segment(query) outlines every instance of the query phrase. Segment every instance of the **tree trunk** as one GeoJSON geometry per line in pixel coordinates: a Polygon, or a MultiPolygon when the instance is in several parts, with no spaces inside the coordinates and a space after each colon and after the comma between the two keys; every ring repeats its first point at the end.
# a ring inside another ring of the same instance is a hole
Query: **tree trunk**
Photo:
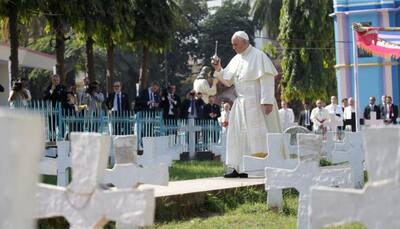
{"type": "Polygon", "coordinates": [[[18,77],[18,64],[19,66],[18,53],[19,42],[18,39],[18,17],[17,19],[18,10],[16,5],[12,3],[11,3],[9,4],[8,5],[9,29],[10,54],[9,59],[11,63],[10,71],[11,75],[11,79],[17,79],[18,77]]]}
{"type": "Polygon", "coordinates": [[[60,18],[56,18],[54,19],[53,20],[53,27],[55,30],[56,42],[55,46],[56,54],[56,72],[60,77],[62,84],[65,80],[64,73],[64,64],[65,44],[65,37],[64,26],[60,18]]]}
{"type": "Polygon", "coordinates": [[[93,46],[94,42],[92,36],[88,36],[86,40],[86,48],[87,66],[87,72],[90,83],[91,82],[95,81],[94,66],[93,46]]]}
{"type": "Polygon", "coordinates": [[[108,93],[111,93],[113,91],[114,73],[114,44],[111,38],[108,42],[107,45],[107,77],[106,81],[107,85],[107,89],[108,93]]]}
{"type": "Polygon", "coordinates": [[[139,79],[139,91],[143,89],[147,86],[147,72],[148,64],[149,52],[149,48],[145,46],[143,48],[143,53],[141,65],[139,79]]]}

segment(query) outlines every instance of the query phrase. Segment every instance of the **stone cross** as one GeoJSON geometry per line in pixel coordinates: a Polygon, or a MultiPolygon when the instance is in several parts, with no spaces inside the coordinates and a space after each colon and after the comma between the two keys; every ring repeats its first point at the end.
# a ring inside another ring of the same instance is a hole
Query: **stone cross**
{"type": "Polygon", "coordinates": [[[377,114],[376,113],[375,111],[371,111],[370,114],[370,119],[368,120],[369,119],[364,119],[364,121],[365,125],[372,126],[383,126],[384,124],[384,120],[382,119],[376,119],[377,114]]]}
{"type": "Polygon", "coordinates": [[[180,155],[183,151],[183,145],[182,143],[184,140],[185,139],[183,134],[170,134],[172,135],[167,135],[169,136],[168,147],[168,151],[170,151],[172,155],[172,159],[174,160],[178,160],[180,159],[180,155]]]}
{"type": "MultiPolygon", "coordinates": [[[[251,156],[243,156],[243,164],[244,172],[249,174],[258,175],[265,172],[265,168],[268,167],[290,169],[294,169],[297,164],[297,159],[291,159],[286,155],[285,147],[289,144],[290,138],[290,134],[271,133],[266,135],[267,145],[267,150],[268,156],[264,158],[260,158],[251,156]]],[[[268,190],[267,201],[269,206],[273,207],[282,208],[282,204],[283,200],[282,195],[282,189],[272,188],[268,190]]]]}
{"type": "Polygon", "coordinates": [[[189,154],[191,158],[194,158],[195,154],[196,138],[196,132],[201,131],[201,126],[196,126],[195,123],[195,119],[191,118],[192,119],[188,119],[187,125],[182,126],[178,129],[180,133],[181,132],[188,132],[189,134],[189,140],[188,144],[189,146],[189,154]]]}
{"type": "Polygon", "coordinates": [[[211,151],[216,155],[220,155],[223,162],[225,162],[226,154],[226,131],[225,133],[221,133],[220,138],[220,142],[217,144],[212,144],[211,147],[211,151]]]}
{"type": "Polygon", "coordinates": [[[165,164],[169,166],[171,166],[173,158],[172,157],[168,152],[169,138],[168,136],[160,136],[158,137],[144,137],[142,138],[143,146],[143,155],[138,156],[137,160],[139,165],[146,166],[150,166],[154,164],[165,164]]]}
{"type": "Polygon", "coordinates": [[[101,228],[110,220],[119,222],[125,225],[129,225],[133,228],[137,226],[143,226],[152,224],[154,216],[154,207],[155,203],[153,190],[145,190],[141,191],[129,189],[121,190],[106,190],[99,184],[103,177],[107,162],[108,154],[110,147],[110,140],[109,136],[92,133],[71,133],[72,171],[72,182],[66,187],[61,187],[43,184],[39,184],[39,190],[36,196],[38,207],[37,218],[44,218],[64,216],[69,223],[71,229],[96,228],[101,228]]]}
{"type": "Polygon", "coordinates": [[[41,153],[44,149],[44,123],[40,116],[36,114],[13,110],[4,109],[0,109],[0,141],[1,149],[0,172],[0,180],[1,184],[0,193],[0,228],[4,229],[9,228],[25,228],[29,229],[34,228],[34,221],[33,221],[35,201],[34,196],[37,187],[39,167],[38,166],[41,153]]]}
{"type": "Polygon", "coordinates": [[[116,162],[112,169],[106,169],[104,179],[104,183],[109,183],[113,184],[116,188],[134,188],[141,184],[168,185],[169,176],[168,167],[167,165],[154,163],[151,165],[146,165],[142,167],[139,166],[136,161],[137,155],[137,137],[133,135],[128,135],[124,136],[123,135],[119,136],[113,136],[113,145],[115,150],[116,158],[116,162]]]}
{"type": "Polygon", "coordinates": [[[353,180],[355,188],[362,188],[364,184],[364,170],[363,166],[364,156],[364,152],[362,144],[362,137],[361,132],[346,132],[344,140],[342,143],[338,142],[335,143],[335,148],[328,159],[331,163],[336,164],[345,162],[349,162],[351,167],[353,180]]]}
{"type": "Polygon", "coordinates": [[[311,211],[310,218],[310,224],[311,228],[321,228],[325,225],[330,225],[351,222],[360,222],[364,224],[366,228],[399,228],[400,222],[400,200],[399,196],[400,188],[400,173],[399,169],[400,165],[400,152],[398,143],[400,140],[400,129],[397,127],[390,127],[386,128],[370,128],[363,130],[363,140],[365,149],[369,180],[362,190],[346,189],[333,189],[325,187],[313,187],[311,193],[311,202],[310,207],[311,211]]]}
{"type": "Polygon", "coordinates": [[[337,128],[343,126],[343,122],[342,124],[339,120],[338,121],[339,117],[335,115],[337,114],[330,114],[330,118],[328,123],[327,121],[326,127],[329,127],[327,128],[334,132],[337,132],[337,128]]]}
{"type": "Polygon", "coordinates": [[[56,175],[57,177],[57,184],[58,186],[62,186],[64,187],[68,185],[69,181],[69,174],[67,169],[71,167],[70,146],[70,142],[68,141],[57,141],[57,158],[42,157],[41,161],[40,162],[40,174],[52,175],[56,175]]]}
{"type": "Polygon", "coordinates": [[[310,187],[315,185],[347,187],[352,186],[351,171],[349,167],[332,166],[326,167],[319,167],[319,152],[321,149],[321,141],[319,136],[308,134],[298,134],[299,155],[299,161],[297,167],[293,170],[277,168],[272,168],[266,167],[266,190],[273,189],[295,188],[299,193],[298,222],[297,224],[299,229],[307,229],[309,224],[308,217],[308,211],[310,187]]]}

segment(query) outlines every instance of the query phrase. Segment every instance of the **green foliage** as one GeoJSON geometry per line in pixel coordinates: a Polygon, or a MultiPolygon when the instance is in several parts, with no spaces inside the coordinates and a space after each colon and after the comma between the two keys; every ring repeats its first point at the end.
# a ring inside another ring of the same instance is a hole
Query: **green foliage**
{"type": "Polygon", "coordinates": [[[278,36],[279,32],[279,24],[280,12],[282,5],[282,0],[256,0],[254,4],[252,9],[253,17],[253,21],[255,22],[258,29],[261,29],[265,27],[267,34],[270,38],[275,38],[278,36]]]}
{"type": "Polygon", "coordinates": [[[218,55],[221,59],[223,65],[226,65],[229,60],[235,55],[235,53],[231,46],[231,37],[235,31],[244,30],[249,36],[251,44],[253,43],[254,35],[254,23],[249,18],[249,13],[250,9],[249,5],[241,2],[226,1],[221,7],[217,9],[216,13],[208,17],[201,25],[202,34],[199,39],[199,43],[201,48],[201,53],[206,59],[205,65],[206,64],[210,63],[210,58],[214,53],[214,49],[215,41],[218,40],[218,55]]]}
{"type": "Polygon", "coordinates": [[[318,98],[326,99],[330,96],[336,93],[335,89],[334,62],[334,51],[329,48],[334,47],[333,26],[332,18],[328,15],[333,5],[332,0],[283,0],[280,19],[280,30],[279,39],[280,43],[283,48],[283,58],[282,62],[283,76],[282,84],[284,97],[289,100],[296,98],[316,100],[318,98]]]}
{"type": "Polygon", "coordinates": [[[136,0],[136,5],[141,7],[136,8],[134,13],[136,25],[134,29],[134,41],[139,43],[143,46],[148,48],[153,51],[157,52],[161,52],[164,48],[168,46],[168,43],[173,36],[175,31],[177,7],[174,1],[170,0],[136,0]]]}
{"type": "Polygon", "coordinates": [[[197,179],[201,178],[212,177],[222,176],[224,173],[224,168],[222,162],[212,161],[190,161],[186,162],[180,161],[175,161],[169,171],[170,175],[170,181],[179,180],[197,179]]]}

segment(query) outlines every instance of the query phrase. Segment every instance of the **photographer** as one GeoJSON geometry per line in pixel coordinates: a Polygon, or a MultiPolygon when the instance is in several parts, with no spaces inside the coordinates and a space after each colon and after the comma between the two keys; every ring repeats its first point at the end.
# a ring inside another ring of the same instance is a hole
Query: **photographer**
{"type": "Polygon", "coordinates": [[[88,88],[86,91],[85,95],[83,96],[82,103],[83,104],[87,105],[88,112],[89,111],[99,112],[101,110],[101,106],[104,100],[104,96],[99,90],[99,83],[95,81],[91,83],[90,83],[88,88]]]}
{"type": "Polygon", "coordinates": [[[31,99],[31,94],[30,92],[25,86],[20,79],[16,81],[15,81],[10,94],[8,101],[11,107],[26,107],[31,99]]]}
{"type": "Polygon", "coordinates": [[[199,96],[199,93],[196,98],[196,92],[192,89],[187,95],[185,100],[183,101],[182,106],[182,118],[188,119],[192,118],[196,119],[200,119],[203,118],[203,114],[204,102],[199,96]]]}

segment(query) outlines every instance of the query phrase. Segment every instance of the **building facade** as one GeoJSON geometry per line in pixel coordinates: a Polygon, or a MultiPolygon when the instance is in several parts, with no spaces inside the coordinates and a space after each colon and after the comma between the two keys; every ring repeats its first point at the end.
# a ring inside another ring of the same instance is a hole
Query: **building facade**
{"type": "MultiPolygon", "coordinates": [[[[336,58],[336,65],[335,65],[339,99],[346,98],[354,96],[353,69],[352,30],[351,25],[355,22],[376,27],[396,27],[400,26],[400,0],[334,0],[334,11],[331,15],[334,19],[336,58]]],[[[359,101],[361,109],[367,105],[369,96],[375,96],[377,99],[377,103],[380,103],[380,99],[383,94],[392,95],[394,104],[399,104],[399,81],[398,77],[400,68],[398,60],[390,58],[382,58],[370,55],[362,50],[358,49],[359,83],[359,101]]]]}

